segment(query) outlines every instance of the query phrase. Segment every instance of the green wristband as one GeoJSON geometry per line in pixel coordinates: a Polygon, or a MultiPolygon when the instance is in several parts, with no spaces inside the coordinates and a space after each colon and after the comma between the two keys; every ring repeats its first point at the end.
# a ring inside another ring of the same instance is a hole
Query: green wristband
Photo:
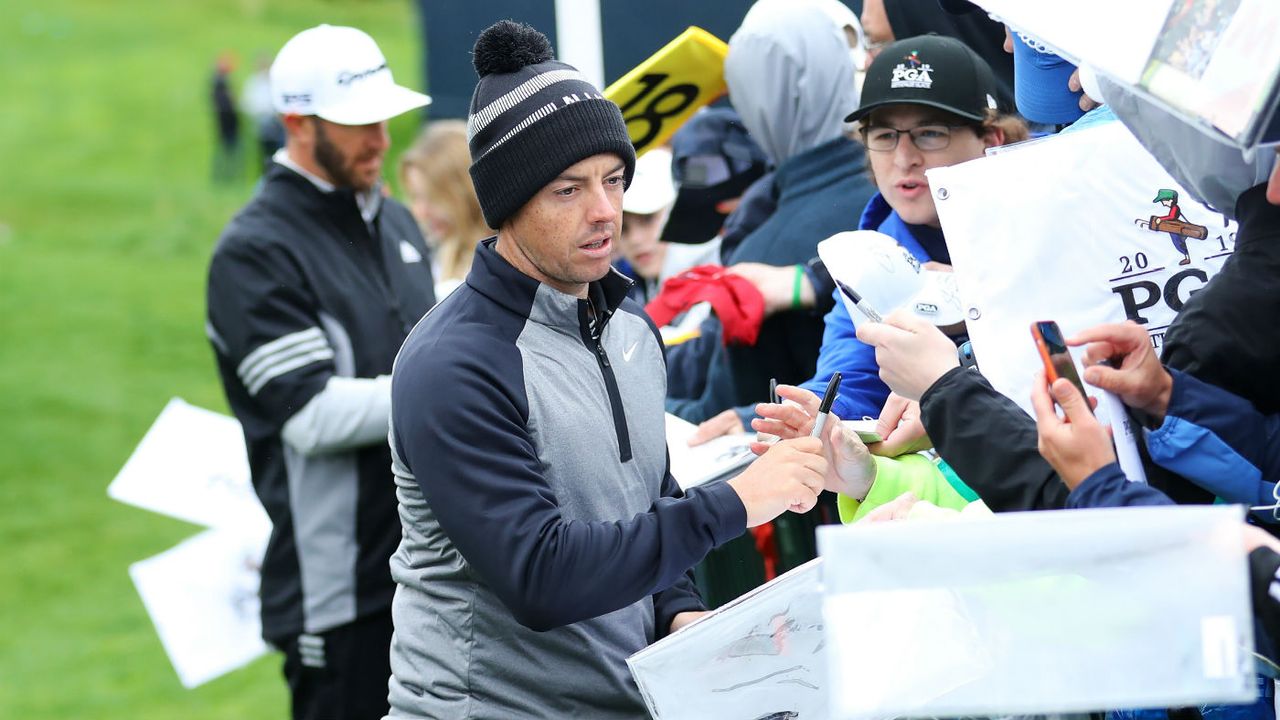
{"type": "Polygon", "coordinates": [[[801,307],[801,296],[802,282],[804,275],[804,266],[798,263],[795,267],[795,276],[793,286],[792,309],[797,309],[801,307]]]}

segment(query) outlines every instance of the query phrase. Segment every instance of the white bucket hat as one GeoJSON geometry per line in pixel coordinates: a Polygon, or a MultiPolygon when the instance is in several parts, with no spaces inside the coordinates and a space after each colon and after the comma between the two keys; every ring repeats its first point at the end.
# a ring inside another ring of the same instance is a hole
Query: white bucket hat
{"type": "Polygon", "coordinates": [[[643,215],[656,213],[674,204],[677,194],[672,175],[672,153],[664,148],[653,148],[638,158],[635,172],[631,184],[626,190],[623,201],[623,208],[625,212],[643,215]]]}
{"type": "Polygon", "coordinates": [[[365,125],[384,121],[406,112],[429,104],[431,100],[428,96],[395,84],[385,58],[374,40],[367,34],[356,28],[320,25],[299,33],[284,44],[270,68],[270,84],[275,110],[282,114],[314,115],[330,122],[343,125],[365,125]]]}
{"type": "MultiPolygon", "coordinates": [[[[831,275],[857,292],[867,304],[883,316],[900,309],[904,309],[934,325],[944,327],[962,322],[964,313],[953,273],[928,270],[906,249],[889,236],[875,231],[861,230],[836,234],[819,243],[818,253],[831,275]]],[[[856,326],[867,320],[844,293],[840,294],[856,326]]]]}

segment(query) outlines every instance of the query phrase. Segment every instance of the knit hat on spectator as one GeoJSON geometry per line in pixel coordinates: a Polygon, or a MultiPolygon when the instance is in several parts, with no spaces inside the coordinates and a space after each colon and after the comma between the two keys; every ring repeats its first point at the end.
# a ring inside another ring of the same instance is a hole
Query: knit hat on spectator
{"type": "Polygon", "coordinates": [[[637,159],[618,105],[609,100],[574,67],[555,60],[548,38],[530,26],[504,19],[480,33],[473,50],[473,62],[479,78],[472,99],[466,125],[472,161],[470,171],[486,224],[497,229],[548,183],[573,164],[597,154],[614,153],[625,163],[625,182],[629,186],[637,159]]]}

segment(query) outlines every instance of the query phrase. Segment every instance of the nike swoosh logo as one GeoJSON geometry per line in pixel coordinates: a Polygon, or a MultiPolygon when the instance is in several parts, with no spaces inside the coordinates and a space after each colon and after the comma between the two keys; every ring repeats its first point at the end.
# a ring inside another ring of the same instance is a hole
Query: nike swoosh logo
{"type": "Polygon", "coordinates": [[[630,346],[623,354],[624,362],[629,362],[635,351],[638,346],[638,341],[630,346]]]}

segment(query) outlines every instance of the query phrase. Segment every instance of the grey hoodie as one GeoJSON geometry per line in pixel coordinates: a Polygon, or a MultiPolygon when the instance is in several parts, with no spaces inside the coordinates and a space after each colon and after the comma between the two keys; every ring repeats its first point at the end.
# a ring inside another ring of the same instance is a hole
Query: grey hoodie
{"type": "Polygon", "coordinates": [[[730,40],[725,75],[732,103],[754,140],[762,147],[774,165],[842,135],[845,116],[857,108],[858,100],[854,79],[855,71],[847,40],[830,16],[811,0],[761,0],[752,7],[730,40]]]}

